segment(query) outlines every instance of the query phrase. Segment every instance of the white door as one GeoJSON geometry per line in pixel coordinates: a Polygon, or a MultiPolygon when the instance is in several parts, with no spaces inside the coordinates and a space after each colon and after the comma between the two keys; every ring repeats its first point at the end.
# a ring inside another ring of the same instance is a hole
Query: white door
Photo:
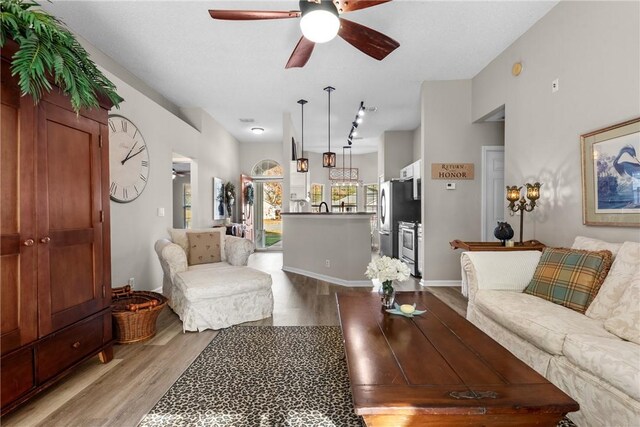
{"type": "Polygon", "coordinates": [[[486,146],[482,148],[482,226],[481,241],[496,241],[493,233],[498,221],[504,221],[504,215],[506,199],[506,188],[504,184],[504,146],[486,146]]]}

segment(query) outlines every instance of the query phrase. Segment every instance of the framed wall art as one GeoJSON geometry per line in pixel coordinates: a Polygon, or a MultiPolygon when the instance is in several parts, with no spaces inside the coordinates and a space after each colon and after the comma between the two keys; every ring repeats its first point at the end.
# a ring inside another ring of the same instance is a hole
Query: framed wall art
{"type": "Polygon", "coordinates": [[[213,219],[216,220],[225,219],[225,207],[224,188],[224,184],[222,179],[213,177],[213,219]]]}
{"type": "Polygon", "coordinates": [[[638,158],[640,154],[640,118],[631,120],[585,134],[581,136],[582,163],[583,205],[583,223],[587,225],[640,227],[640,162],[638,158]]]}

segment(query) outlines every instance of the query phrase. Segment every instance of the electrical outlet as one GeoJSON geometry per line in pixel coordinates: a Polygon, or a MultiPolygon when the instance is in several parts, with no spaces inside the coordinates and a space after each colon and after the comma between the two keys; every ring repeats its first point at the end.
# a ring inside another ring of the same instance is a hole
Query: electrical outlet
{"type": "Polygon", "coordinates": [[[328,268],[330,268],[330,260],[328,259],[326,260],[325,261],[325,266],[328,268]]]}
{"type": "Polygon", "coordinates": [[[552,93],[554,93],[558,91],[559,89],[559,78],[555,78],[557,79],[553,80],[551,85],[552,93]]]}

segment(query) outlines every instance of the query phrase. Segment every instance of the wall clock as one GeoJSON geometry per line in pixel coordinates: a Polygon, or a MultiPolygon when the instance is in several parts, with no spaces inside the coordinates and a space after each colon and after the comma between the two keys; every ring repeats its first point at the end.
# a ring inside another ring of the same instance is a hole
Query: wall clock
{"type": "Polygon", "coordinates": [[[108,120],[109,128],[109,142],[110,148],[109,152],[110,164],[110,196],[112,200],[121,203],[127,203],[136,199],[144,190],[148,181],[150,162],[146,143],[140,131],[131,121],[124,117],[115,115],[110,115],[108,120]]]}

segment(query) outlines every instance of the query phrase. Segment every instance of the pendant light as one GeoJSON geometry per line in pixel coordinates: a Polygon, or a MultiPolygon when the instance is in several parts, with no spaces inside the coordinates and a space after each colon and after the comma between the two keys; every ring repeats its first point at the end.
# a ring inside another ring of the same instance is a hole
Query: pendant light
{"type": "Polygon", "coordinates": [[[332,168],[336,166],[336,154],[333,152],[331,152],[330,139],[331,141],[331,121],[330,116],[331,112],[330,105],[331,107],[331,102],[330,98],[331,92],[335,90],[335,88],[328,86],[323,89],[328,92],[328,151],[323,154],[323,167],[332,168]]]}
{"type": "Polygon", "coordinates": [[[345,185],[349,185],[352,184],[352,153],[351,148],[353,148],[349,145],[345,145],[347,146],[343,146],[343,181],[345,185]],[[344,166],[345,160],[345,149],[348,150],[349,154],[349,163],[348,176],[344,166]]]}
{"type": "Polygon", "coordinates": [[[304,106],[308,101],[304,100],[303,98],[296,102],[301,105],[301,115],[302,119],[301,128],[301,156],[297,160],[297,172],[303,173],[307,173],[309,169],[308,159],[304,157],[304,106]]]}

